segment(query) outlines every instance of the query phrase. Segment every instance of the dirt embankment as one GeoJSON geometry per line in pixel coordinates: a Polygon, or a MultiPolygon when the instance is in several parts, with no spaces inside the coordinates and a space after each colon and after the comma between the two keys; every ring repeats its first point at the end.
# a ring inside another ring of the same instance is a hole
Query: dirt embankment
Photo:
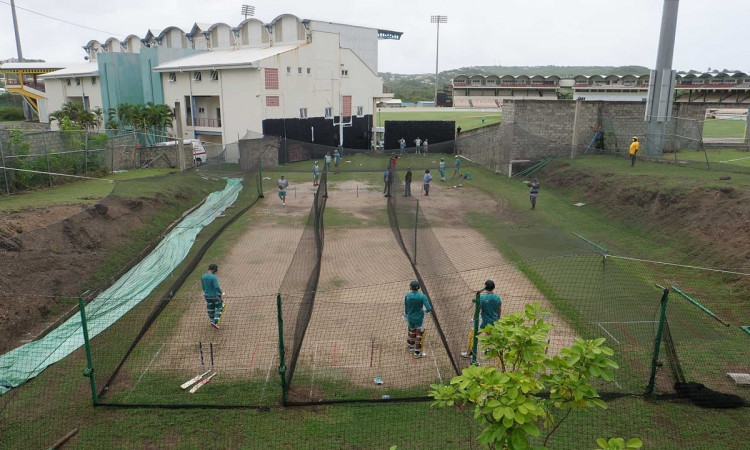
{"type": "Polygon", "coordinates": [[[611,173],[592,173],[563,164],[545,174],[545,184],[581,195],[585,202],[603,210],[617,220],[637,226],[651,233],[655,240],[668,242],[677,238],[682,242],[679,249],[697,261],[704,261],[706,265],[728,267],[750,267],[750,190],[732,181],[718,181],[719,173],[715,185],[697,181],[692,187],[687,183],[683,186],[668,185],[660,179],[649,177],[630,184],[621,177],[611,173]]]}
{"type": "Polygon", "coordinates": [[[116,198],[108,198],[88,208],[68,205],[0,215],[0,276],[0,352],[4,352],[34,337],[70,309],[75,299],[92,279],[92,272],[105,260],[108,250],[123,242],[130,231],[146,224],[151,216],[160,206],[159,201],[150,199],[128,200],[116,198]]]}

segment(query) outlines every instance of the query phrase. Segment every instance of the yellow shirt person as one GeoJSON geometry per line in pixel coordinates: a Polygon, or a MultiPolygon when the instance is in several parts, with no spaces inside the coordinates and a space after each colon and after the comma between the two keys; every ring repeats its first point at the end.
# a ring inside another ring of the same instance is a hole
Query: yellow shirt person
{"type": "Polygon", "coordinates": [[[638,139],[635,135],[632,139],[633,140],[629,148],[629,153],[631,161],[631,167],[633,167],[635,163],[638,151],[639,151],[640,145],[638,139]]]}

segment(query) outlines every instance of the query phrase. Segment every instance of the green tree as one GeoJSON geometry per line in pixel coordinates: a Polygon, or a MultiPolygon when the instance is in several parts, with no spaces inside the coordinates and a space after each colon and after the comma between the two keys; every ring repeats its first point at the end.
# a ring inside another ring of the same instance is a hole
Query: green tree
{"type": "MultiPolygon", "coordinates": [[[[134,104],[124,103],[119,105],[116,111],[116,115],[122,128],[129,128],[146,134],[147,144],[157,142],[173,127],[174,115],[171,108],[167,105],[155,105],[150,102],[146,104],[134,104]]],[[[108,124],[116,119],[110,109],[108,124]]],[[[115,128],[119,129],[120,125],[115,128]]]]}
{"type": "Polygon", "coordinates": [[[507,315],[484,329],[479,339],[486,361],[493,361],[492,365],[472,366],[463,370],[461,375],[452,378],[448,385],[433,384],[429,395],[435,399],[432,406],[445,407],[457,406],[468,414],[468,409],[473,410],[473,417],[485,428],[478,439],[489,448],[530,449],[529,437],[540,437],[543,429],[546,433],[543,445],[573,410],[595,407],[607,408],[590,382],[596,379],[613,380],[612,370],[619,367],[610,357],[614,354],[613,350],[603,345],[604,339],[589,340],[579,339],[570,346],[562,348],[556,356],[548,356],[548,334],[553,325],[540,318],[545,313],[539,304],[526,305],[524,312],[507,315]],[[549,392],[547,399],[540,394],[549,392]]]}

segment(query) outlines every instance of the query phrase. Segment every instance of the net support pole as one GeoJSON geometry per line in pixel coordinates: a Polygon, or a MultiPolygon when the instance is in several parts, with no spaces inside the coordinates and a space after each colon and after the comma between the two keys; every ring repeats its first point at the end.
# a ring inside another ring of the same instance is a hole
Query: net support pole
{"type": "Polygon", "coordinates": [[[49,156],[49,150],[47,144],[46,134],[45,132],[43,139],[43,143],[45,154],[46,163],[48,175],[48,181],[49,187],[53,187],[53,184],[51,172],[51,168],[49,156]]]}
{"type": "Polygon", "coordinates": [[[91,348],[88,331],[85,310],[86,304],[82,296],[78,298],[79,308],[81,319],[81,323],[84,341],[84,345],[87,362],[87,368],[84,370],[83,375],[89,378],[92,397],[92,405],[98,405],[98,396],[96,386],[93,363],[91,348]]]}
{"type": "Polygon", "coordinates": [[[263,183],[262,162],[262,157],[258,157],[258,180],[259,198],[264,198],[263,187],[263,183]]]}
{"type": "Polygon", "coordinates": [[[481,291],[478,291],[474,299],[475,307],[473,321],[473,331],[472,354],[471,360],[472,365],[477,365],[478,341],[479,324],[480,302],[480,297],[481,291]]]}
{"type": "Polygon", "coordinates": [[[7,171],[4,156],[4,151],[2,142],[0,139],[0,161],[2,164],[3,168],[3,172],[6,190],[7,195],[10,196],[11,192],[10,191],[7,171]]]}
{"type": "Polygon", "coordinates": [[[413,262],[416,266],[417,262],[417,237],[419,218],[419,200],[416,200],[415,219],[414,241],[413,258],[413,262]]]}
{"type": "Polygon", "coordinates": [[[649,382],[646,388],[645,395],[648,396],[652,395],[654,389],[656,373],[657,369],[660,365],[658,360],[663,332],[664,324],[666,320],[666,313],[669,293],[669,289],[658,285],[657,286],[664,290],[661,299],[661,309],[659,322],[657,332],[654,343],[654,347],[649,382]]]}
{"type": "Polygon", "coordinates": [[[731,325],[717,316],[711,311],[707,308],[691,297],[676,287],[671,285],[671,289],[678,294],[686,299],[700,309],[719,322],[728,328],[731,325]]]}
{"type": "Polygon", "coordinates": [[[283,327],[282,302],[280,291],[277,295],[277,311],[278,319],[279,341],[279,353],[280,361],[278,370],[280,377],[282,393],[282,404],[287,405],[288,389],[286,375],[285,353],[283,327]]]}

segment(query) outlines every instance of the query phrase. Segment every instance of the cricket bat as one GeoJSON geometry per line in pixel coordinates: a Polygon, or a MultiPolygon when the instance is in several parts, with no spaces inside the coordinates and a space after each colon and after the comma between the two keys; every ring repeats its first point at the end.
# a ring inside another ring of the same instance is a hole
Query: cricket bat
{"type": "Polygon", "coordinates": [[[199,381],[210,372],[212,371],[210,369],[202,374],[197,375],[191,379],[187,381],[180,386],[182,390],[186,389],[195,383],[199,381]]]}
{"type": "Polygon", "coordinates": [[[193,394],[200,388],[209,382],[213,377],[217,375],[217,372],[214,372],[214,373],[199,382],[192,387],[189,392],[193,394]]]}
{"type": "Polygon", "coordinates": [[[473,351],[473,347],[474,333],[473,326],[472,329],[469,334],[467,348],[467,352],[466,350],[467,355],[471,355],[473,351]]]}
{"type": "Polygon", "coordinates": [[[223,317],[223,316],[226,311],[227,305],[226,301],[224,301],[222,305],[222,311],[218,321],[218,324],[221,324],[223,317]]]}

